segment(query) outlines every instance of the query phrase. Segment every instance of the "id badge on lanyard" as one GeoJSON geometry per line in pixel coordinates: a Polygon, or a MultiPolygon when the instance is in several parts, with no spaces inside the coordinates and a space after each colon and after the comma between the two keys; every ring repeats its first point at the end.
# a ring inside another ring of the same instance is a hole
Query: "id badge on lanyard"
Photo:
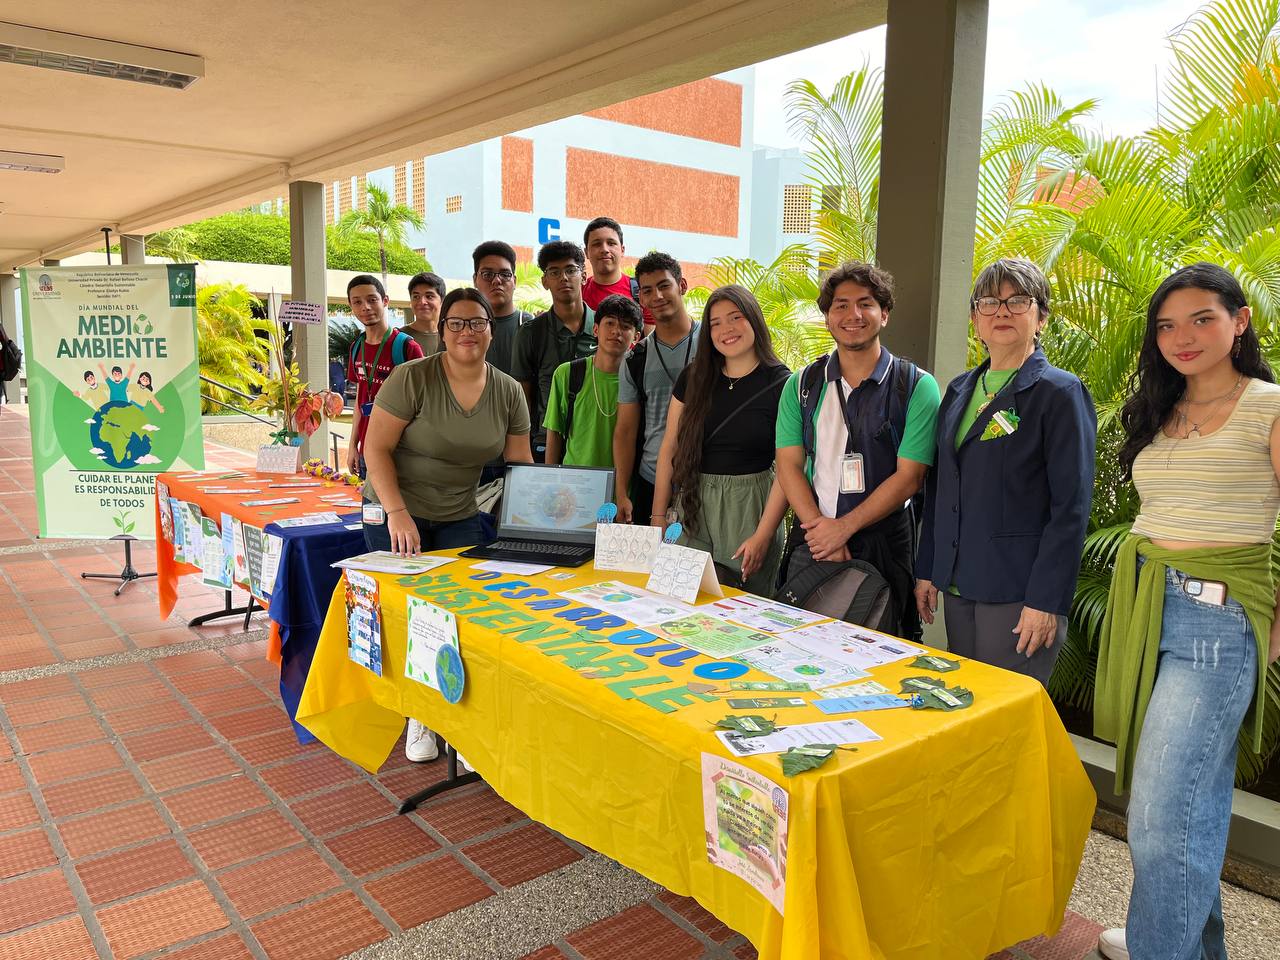
{"type": "Polygon", "coordinates": [[[842,380],[837,380],[836,387],[847,431],[846,451],[841,460],[840,468],[840,494],[861,494],[866,492],[865,467],[863,453],[853,451],[855,433],[854,424],[850,417],[848,409],[848,401],[844,393],[842,380]]]}

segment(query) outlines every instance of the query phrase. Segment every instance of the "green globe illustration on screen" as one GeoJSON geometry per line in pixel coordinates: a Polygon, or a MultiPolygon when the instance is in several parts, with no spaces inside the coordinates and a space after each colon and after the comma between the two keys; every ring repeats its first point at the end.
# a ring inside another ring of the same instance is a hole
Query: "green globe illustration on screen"
{"type": "Polygon", "coordinates": [[[444,644],[437,652],[435,663],[436,681],[442,695],[448,703],[459,703],[465,687],[465,673],[458,648],[451,644],[444,644]]]}
{"type": "Polygon", "coordinates": [[[117,469],[129,469],[138,465],[139,460],[151,453],[152,443],[147,431],[148,417],[146,411],[131,402],[109,401],[96,411],[89,426],[91,444],[105,463],[117,469]]]}

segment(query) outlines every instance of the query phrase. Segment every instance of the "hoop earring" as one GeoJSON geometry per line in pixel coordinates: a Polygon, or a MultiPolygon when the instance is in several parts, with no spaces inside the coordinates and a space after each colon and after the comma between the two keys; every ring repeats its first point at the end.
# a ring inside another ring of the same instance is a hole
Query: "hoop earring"
{"type": "Polygon", "coordinates": [[[1242,336],[1237,335],[1234,340],[1233,347],[1231,353],[1232,358],[1235,359],[1239,357],[1242,349],[1242,336]]]}

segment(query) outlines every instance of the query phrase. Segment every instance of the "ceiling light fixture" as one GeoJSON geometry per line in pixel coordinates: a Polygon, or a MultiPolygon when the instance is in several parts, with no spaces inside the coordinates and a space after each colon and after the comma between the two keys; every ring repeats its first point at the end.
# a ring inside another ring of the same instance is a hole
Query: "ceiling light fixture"
{"type": "Polygon", "coordinates": [[[204,75],[204,59],[197,56],[131,44],[106,40],[0,21],[0,62],[52,69],[85,75],[119,79],[174,89],[184,89],[204,75]]]}
{"type": "Polygon", "coordinates": [[[9,170],[44,173],[61,173],[65,168],[65,158],[61,156],[36,154],[0,150],[0,170],[9,170]]]}

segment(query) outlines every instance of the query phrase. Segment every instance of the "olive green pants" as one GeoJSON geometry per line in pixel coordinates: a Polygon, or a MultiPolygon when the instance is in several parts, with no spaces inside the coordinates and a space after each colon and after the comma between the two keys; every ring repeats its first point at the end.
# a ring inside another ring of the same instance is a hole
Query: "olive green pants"
{"type": "MultiPolygon", "coordinates": [[[[765,508],[774,477],[774,469],[746,475],[702,475],[700,479],[701,509],[695,524],[685,526],[679,543],[709,552],[716,563],[731,570],[740,581],[741,561],[732,558],[739,548],[755,532],[765,508]]],[[[782,530],[780,525],[772,535],[762,567],[743,583],[733,581],[728,584],[762,596],[772,598],[782,550],[782,530]]]]}

